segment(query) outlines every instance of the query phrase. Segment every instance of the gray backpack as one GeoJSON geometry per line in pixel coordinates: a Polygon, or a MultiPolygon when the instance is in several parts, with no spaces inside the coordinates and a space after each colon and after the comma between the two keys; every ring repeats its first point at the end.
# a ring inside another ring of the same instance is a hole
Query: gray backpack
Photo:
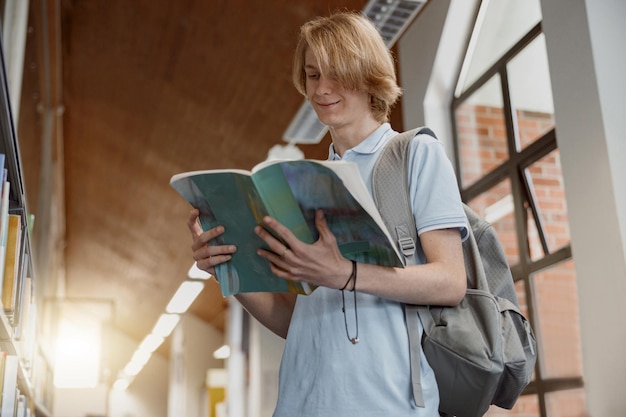
{"type": "MultiPolygon", "coordinates": [[[[414,399],[418,406],[424,406],[420,380],[420,342],[426,357],[435,374],[440,394],[440,412],[461,417],[476,417],[484,415],[491,404],[504,408],[511,409],[531,379],[536,359],[536,341],[529,323],[520,312],[511,271],[495,231],[492,226],[464,204],[470,233],[463,246],[468,288],[465,296],[459,305],[455,307],[405,305],[405,313],[410,342],[411,373],[414,399]],[[418,318],[422,323],[424,331],[421,341],[418,334],[418,318]]],[[[374,166],[372,185],[374,198],[389,231],[398,241],[398,248],[404,256],[406,265],[415,264],[414,252],[419,243],[409,197],[407,161],[411,139],[421,133],[435,136],[429,128],[421,128],[402,133],[389,141],[374,166]]]]}

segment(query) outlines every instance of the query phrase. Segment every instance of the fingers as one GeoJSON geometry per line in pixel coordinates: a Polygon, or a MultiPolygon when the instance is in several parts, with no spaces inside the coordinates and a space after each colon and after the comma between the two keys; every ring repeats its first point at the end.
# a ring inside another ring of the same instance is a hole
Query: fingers
{"type": "Polygon", "coordinates": [[[207,245],[211,241],[223,234],[225,230],[223,226],[218,226],[200,234],[193,237],[192,249],[195,251],[207,245]]]}
{"type": "Polygon", "coordinates": [[[187,225],[192,235],[193,240],[192,245],[193,258],[196,262],[199,268],[213,274],[215,273],[214,267],[219,264],[228,261],[232,258],[232,254],[237,251],[234,245],[209,244],[210,242],[223,234],[225,230],[223,226],[218,226],[204,232],[198,221],[199,213],[199,209],[192,209],[187,220],[187,225]]]}
{"type": "Polygon", "coordinates": [[[190,214],[187,220],[187,225],[192,235],[193,242],[192,246],[192,250],[196,251],[204,246],[209,242],[224,233],[224,227],[220,225],[205,232],[203,230],[198,220],[199,214],[199,209],[193,209],[190,214]]]}
{"type": "Polygon", "coordinates": [[[315,225],[319,233],[319,239],[311,244],[301,241],[290,231],[276,220],[270,217],[263,217],[263,226],[257,226],[254,231],[266,244],[267,249],[258,249],[257,254],[269,261],[272,273],[278,277],[295,281],[305,281],[317,285],[325,286],[331,288],[339,288],[345,283],[344,270],[351,267],[351,263],[343,257],[337,245],[336,237],[330,229],[323,211],[318,209],[315,214],[315,225]],[[334,264],[338,267],[328,268],[334,264]],[[338,281],[342,281],[340,286],[338,281]]]}
{"type": "Polygon", "coordinates": [[[297,245],[298,239],[285,227],[271,217],[265,217],[263,220],[265,224],[277,233],[286,243],[286,245],[280,241],[266,229],[260,226],[256,226],[254,230],[257,235],[268,245],[270,250],[278,257],[280,258],[284,257],[291,246],[288,242],[292,236],[292,245],[297,245]]]}
{"type": "Polygon", "coordinates": [[[295,280],[297,280],[297,274],[299,273],[299,269],[297,265],[293,265],[289,260],[297,262],[297,258],[289,248],[284,247],[280,253],[277,253],[261,249],[257,251],[257,254],[269,261],[271,271],[275,275],[281,278],[295,280]]]}
{"type": "MultiPolygon", "coordinates": [[[[273,236],[270,232],[261,226],[255,227],[255,233],[268,244],[269,250],[259,249],[257,252],[258,255],[266,259],[270,262],[270,268],[276,276],[287,279],[293,278],[292,273],[292,267],[289,262],[289,259],[295,260],[292,250],[273,236]]],[[[270,218],[265,218],[263,221],[280,235],[280,231],[276,230],[281,228],[287,230],[275,220],[270,218]]]]}
{"type": "Polygon", "coordinates": [[[198,268],[205,271],[215,275],[215,271],[214,267],[219,264],[226,262],[231,259],[232,259],[232,255],[228,254],[223,255],[214,255],[206,257],[202,257],[196,261],[198,268]]]}
{"type": "MultiPolygon", "coordinates": [[[[286,257],[285,247],[297,255],[303,255],[306,250],[306,245],[301,241],[285,226],[270,216],[265,216],[263,219],[264,224],[269,228],[273,230],[282,241],[278,239],[267,230],[260,226],[255,227],[255,232],[269,247],[272,252],[282,258],[286,257]]],[[[323,210],[316,210],[315,217],[315,223],[319,233],[321,240],[330,243],[331,245],[335,244],[336,240],[334,235],[328,226],[323,210]]]]}
{"type": "Polygon", "coordinates": [[[236,252],[236,246],[232,245],[209,245],[205,244],[200,246],[200,248],[193,250],[193,258],[196,262],[198,268],[211,274],[215,275],[215,271],[214,267],[219,264],[226,262],[232,259],[232,255],[236,252]]]}
{"type": "MultiPolygon", "coordinates": [[[[275,219],[269,216],[265,216],[262,221],[277,234],[281,238],[286,242],[291,243],[298,240],[289,229],[275,219]]],[[[274,238],[268,232],[269,237],[274,238]]]]}

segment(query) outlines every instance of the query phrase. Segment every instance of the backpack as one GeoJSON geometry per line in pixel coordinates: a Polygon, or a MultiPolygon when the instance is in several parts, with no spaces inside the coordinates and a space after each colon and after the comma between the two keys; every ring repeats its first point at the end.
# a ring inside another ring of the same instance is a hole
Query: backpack
{"type": "MultiPolygon", "coordinates": [[[[405,315],[410,342],[411,374],[414,400],[418,406],[424,406],[420,382],[420,342],[425,356],[433,370],[439,389],[440,401],[439,412],[460,417],[481,417],[492,404],[510,410],[531,379],[536,359],[536,341],[529,323],[520,311],[511,271],[503,250],[493,227],[463,203],[468,222],[469,237],[462,243],[467,279],[467,292],[460,304],[454,307],[405,305],[405,315]],[[422,323],[424,330],[421,341],[418,334],[418,318],[422,323]]],[[[391,139],[381,153],[374,167],[372,183],[373,196],[390,233],[398,239],[398,247],[407,265],[415,264],[414,252],[418,239],[409,197],[407,164],[411,139],[421,132],[435,137],[429,128],[421,128],[402,133],[391,139]]]]}

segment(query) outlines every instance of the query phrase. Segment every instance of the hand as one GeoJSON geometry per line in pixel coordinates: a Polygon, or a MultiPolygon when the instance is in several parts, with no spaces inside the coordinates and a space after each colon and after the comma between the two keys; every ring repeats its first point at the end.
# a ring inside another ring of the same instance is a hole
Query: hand
{"type": "Polygon", "coordinates": [[[234,252],[236,252],[236,247],[233,245],[225,245],[215,246],[207,244],[212,240],[218,237],[224,233],[224,226],[218,226],[205,232],[204,233],[198,221],[199,209],[193,209],[190,214],[187,221],[187,225],[192,235],[193,242],[192,245],[193,258],[196,262],[199,269],[203,270],[215,276],[215,271],[214,266],[227,261],[231,259],[234,252]]]}
{"type": "Polygon", "coordinates": [[[352,270],[351,262],[340,253],[335,237],[328,227],[323,211],[317,210],[315,220],[316,227],[319,233],[319,238],[314,244],[307,244],[301,241],[286,227],[271,217],[267,217],[263,219],[265,225],[271,229],[285,242],[287,246],[277,239],[267,230],[260,226],[255,227],[255,232],[268,246],[271,250],[259,250],[258,254],[269,261],[272,272],[278,277],[295,281],[303,281],[315,285],[338,289],[344,286],[352,270]]]}

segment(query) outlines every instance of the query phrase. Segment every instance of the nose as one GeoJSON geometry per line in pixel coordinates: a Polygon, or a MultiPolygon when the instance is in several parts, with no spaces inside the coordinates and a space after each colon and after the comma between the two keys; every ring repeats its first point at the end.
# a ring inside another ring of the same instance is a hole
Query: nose
{"type": "Polygon", "coordinates": [[[335,81],[331,78],[329,77],[324,75],[320,75],[315,91],[317,95],[326,95],[332,93],[334,86],[335,81]]]}

